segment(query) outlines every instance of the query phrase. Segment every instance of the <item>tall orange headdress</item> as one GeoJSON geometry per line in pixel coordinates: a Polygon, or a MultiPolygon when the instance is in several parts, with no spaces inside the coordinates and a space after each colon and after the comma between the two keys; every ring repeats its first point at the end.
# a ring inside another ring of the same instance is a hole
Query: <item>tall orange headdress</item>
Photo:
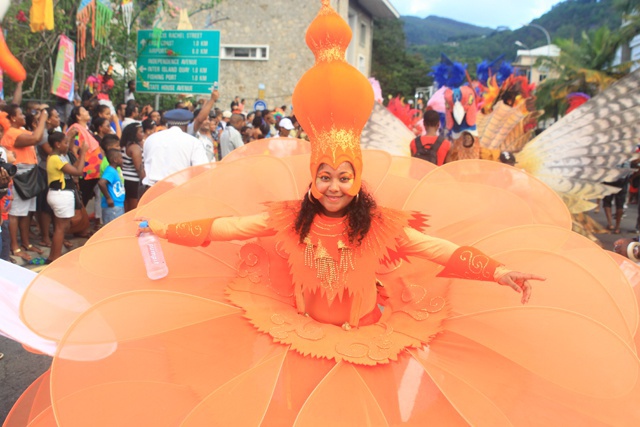
{"type": "Polygon", "coordinates": [[[330,7],[329,0],[322,0],[322,8],[307,30],[306,43],[313,52],[316,60],[315,65],[304,74],[296,86],[293,97],[293,101],[296,117],[309,137],[312,148],[310,169],[312,177],[312,194],[317,198],[322,197],[315,185],[315,178],[319,165],[325,163],[336,169],[344,161],[352,163],[355,173],[355,180],[348,194],[355,195],[360,191],[363,165],[360,144],[360,135],[371,113],[374,102],[373,89],[365,76],[345,61],[345,53],[352,36],[351,30],[346,22],[330,7]]]}

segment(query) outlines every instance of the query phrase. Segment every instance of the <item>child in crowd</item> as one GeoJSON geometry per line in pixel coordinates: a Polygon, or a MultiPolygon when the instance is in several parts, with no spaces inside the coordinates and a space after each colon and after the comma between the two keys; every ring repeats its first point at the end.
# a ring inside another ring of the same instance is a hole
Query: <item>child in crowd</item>
{"type": "Polygon", "coordinates": [[[77,160],[71,165],[68,155],[70,141],[74,140],[77,134],[76,130],[72,129],[66,135],[60,132],[54,132],[47,138],[52,150],[47,160],[47,173],[49,188],[47,196],[47,201],[54,213],[54,229],[50,254],[45,263],[49,263],[61,256],[65,233],[70,227],[71,219],[75,213],[75,197],[74,190],[75,186],[71,180],[71,176],[82,176],[88,144],[84,144],[80,147],[77,160]]]}
{"type": "Polygon", "coordinates": [[[123,161],[121,152],[117,149],[108,149],[106,154],[109,165],[103,173],[98,183],[98,185],[103,194],[102,201],[102,220],[105,225],[111,221],[124,214],[124,206],[125,194],[124,181],[117,169],[122,166],[123,161]]]}
{"type": "MultiPolygon", "coordinates": [[[[100,165],[100,174],[101,176],[109,165],[109,162],[106,156],[107,152],[112,149],[119,150],[120,148],[120,140],[117,135],[113,134],[109,134],[104,137],[101,142],[100,145],[103,152],[105,154],[100,165]]],[[[121,167],[117,167],[117,170],[120,175],[122,175],[121,167]]]]}
{"type": "MultiPolygon", "coordinates": [[[[119,149],[120,145],[120,138],[115,134],[108,134],[101,140],[100,145],[103,154],[100,166],[100,178],[109,165],[106,154],[109,149],[119,149]]],[[[95,230],[106,223],[102,217],[102,193],[99,187],[96,186],[97,195],[96,193],[97,200],[101,202],[96,204],[95,210],[96,222],[97,220],[95,230]]],[[[115,168],[122,178],[122,171],[120,167],[115,168]]]]}

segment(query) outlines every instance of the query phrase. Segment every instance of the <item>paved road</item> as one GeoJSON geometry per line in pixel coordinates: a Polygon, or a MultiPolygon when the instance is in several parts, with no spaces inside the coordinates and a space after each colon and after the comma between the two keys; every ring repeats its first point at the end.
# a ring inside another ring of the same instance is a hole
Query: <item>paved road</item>
{"type": "MultiPolygon", "coordinates": [[[[35,355],[24,350],[21,345],[0,336],[0,352],[6,354],[0,362],[0,424],[3,422],[13,404],[30,384],[50,366],[51,358],[47,356],[35,355]]],[[[631,205],[622,221],[622,234],[618,235],[608,234],[602,234],[598,235],[605,249],[611,250],[614,241],[621,237],[632,237],[636,235],[631,231],[635,228],[636,216],[637,218],[636,207],[631,205]]],[[[592,217],[602,224],[607,225],[604,213],[592,213],[592,217]]],[[[74,239],[75,248],[83,244],[86,239],[74,239]]],[[[24,266],[35,270],[39,270],[43,267],[33,266],[24,266]]]]}
{"type": "MultiPolygon", "coordinates": [[[[625,212],[621,222],[621,234],[617,235],[609,233],[601,234],[596,235],[602,243],[604,249],[613,250],[613,243],[618,239],[624,237],[635,237],[639,235],[634,232],[638,215],[638,205],[629,205],[625,212]]],[[[601,208],[599,213],[590,213],[591,217],[593,218],[606,228],[607,224],[605,214],[601,208]]]]}

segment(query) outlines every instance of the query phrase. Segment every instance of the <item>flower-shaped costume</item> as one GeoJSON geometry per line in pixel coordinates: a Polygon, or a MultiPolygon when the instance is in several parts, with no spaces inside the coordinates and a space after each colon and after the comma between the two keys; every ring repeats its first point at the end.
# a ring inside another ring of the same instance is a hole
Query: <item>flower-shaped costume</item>
{"type": "MultiPolygon", "coordinates": [[[[317,216],[307,237],[302,242],[291,226],[309,186],[308,164],[314,176],[320,163],[353,161],[355,129],[361,126],[356,104],[342,105],[340,113],[315,106],[328,117],[323,122],[310,103],[333,98],[335,86],[313,84],[305,79],[298,85],[294,104],[313,145],[287,139],[265,140],[235,151],[224,162],[188,169],[154,185],[144,196],[138,209],[105,226],[84,246],[55,261],[34,280],[21,303],[24,323],[41,335],[59,342],[52,368],[27,391],[8,418],[7,425],[130,425],[177,426],[245,425],[249,426],[382,425],[635,425],[640,419],[637,344],[638,310],[633,290],[618,264],[595,244],[570,231],[571,219],[562,201],[548,187],[522,171],[495,162],[463,161],[439,167],[417,159],[394,157],[380,151],[364,151],[353,169],[377,200],[371,229],[359,246],[349,243],[343,219],[317,216]],[[134,216],[146,216],[169,224],[169,241],[162,242],[170,273],[158,282],[147,279],[136,241],[134,216]],[[491,283],[498,261],[512,269],[544,275],[548,281],[536,283],[530,303],[523,307],[512,289],[491,283]],[[316,92],[299,97],[298,87],[316,92]],[[184,223],[186,213],[192,218],[210,218],[184,223]],[[336,137],[346,144],[331,146],[336,137]]],[[[326,2],[306,36],[320,67],[310,74],[337,82],[346,93],[360,84],[345,78],[344,50],[348,43],[348,27],[326,2]]]]}

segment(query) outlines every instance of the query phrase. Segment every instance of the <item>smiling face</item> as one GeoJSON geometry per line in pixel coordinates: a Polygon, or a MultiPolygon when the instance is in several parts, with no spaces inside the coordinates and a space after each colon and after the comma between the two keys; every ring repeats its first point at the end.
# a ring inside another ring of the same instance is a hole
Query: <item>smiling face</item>
{"type": "Polygon", "coordinates": [[[355,197],[347,194],[347,192],[352,186],[354,182],[354,171],[352,165],[348,162],[343,162],[335,169],[324,163],[319,166],[316,178],[315,185],[318,191],[321,195],[319,201],[322,206],[325,215],[331,217],[341,217],[345,215],[347,207],[355,197]]]}

